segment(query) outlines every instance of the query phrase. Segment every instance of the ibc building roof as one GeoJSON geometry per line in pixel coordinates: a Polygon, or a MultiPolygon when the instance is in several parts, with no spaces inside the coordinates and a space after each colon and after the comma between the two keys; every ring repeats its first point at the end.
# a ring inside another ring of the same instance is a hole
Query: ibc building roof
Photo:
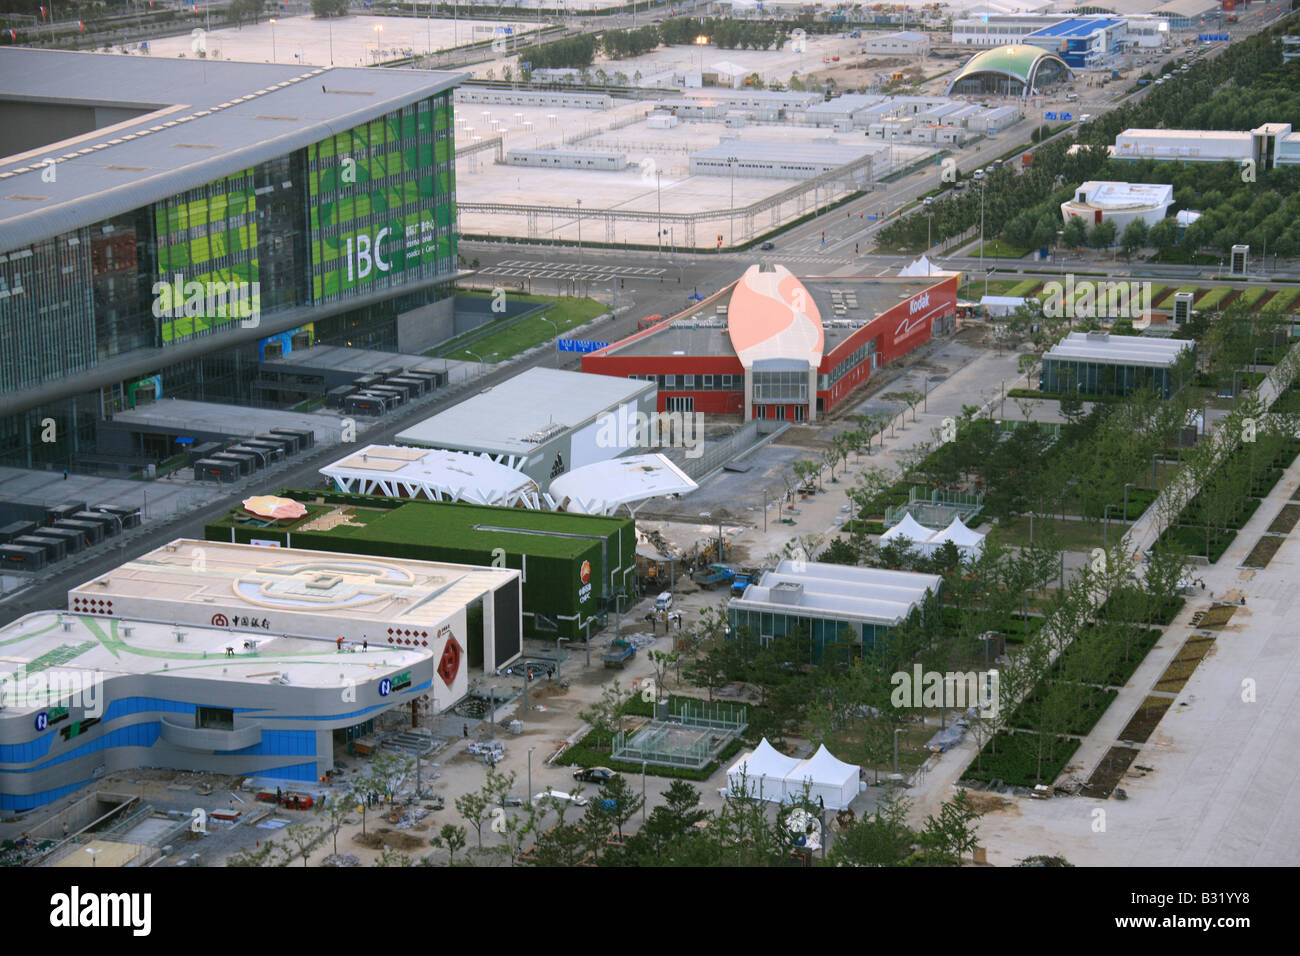
{"type": "MultiPolygon", "coordinates": [[[[286,154],[456,85],[464,76],[446,72],[352,68],[309,68],[302,66],[12,48],[0,49],[0,76],[4,76],[4,100],[14,104],[112,111],[129,117],[118,123],[0,159],[0,251],[14,249],[143,207],[164,197],[180,194],[286,154]],[[54,160],[57,176],[48,182],[47,161],[54,160]]],[[[27,140],[42,139],[36,131],[27,140]]]]}

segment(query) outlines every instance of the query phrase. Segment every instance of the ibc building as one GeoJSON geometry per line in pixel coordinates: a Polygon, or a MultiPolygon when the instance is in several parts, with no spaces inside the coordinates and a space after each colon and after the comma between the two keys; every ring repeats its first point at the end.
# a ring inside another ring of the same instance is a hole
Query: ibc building
{"type": "Polygon", "coordinates": [[[262,341],[304,335],[319,343],[398,351],[403,340],[451,312],[451,281],[457,272],[452,95],[458,74],[409,70],[337,69],[8,48],[0,51],[0,349],[0,464],[23,467],[67,465],[94,448],[97,423],[148,395],[248,404],[262,341]],[[58,442],[41,442],[45,419],[54,419],[58,442]]]}
{"type": "Polygon", "coordinates": [[[583,357],[582,371],[657,382],[659,411],[742,415],[743,419],[774,419],[796,422],[813,421],[839,404],[879,367],[954,329],[959,273],[924,277],[797,277],[781,266],[766,268],[754,265],[728,287],[691,309],[583,357]]]}

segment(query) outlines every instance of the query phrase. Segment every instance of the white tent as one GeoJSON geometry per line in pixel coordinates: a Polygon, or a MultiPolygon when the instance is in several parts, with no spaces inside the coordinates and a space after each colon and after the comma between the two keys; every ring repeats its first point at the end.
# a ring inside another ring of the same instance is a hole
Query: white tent
{"type": "Polygon", "coordinates": [[[990,295],[981,296],[980,304],[985,308],[988,315],[992,317],[1006,317],[1027,304],[1027,300],[1022,297],[990,295]]]}
{"type": "Polygon", "coordinates": [[[930,543],[937,532],[918,523],[909,512],[905,512],[902,520],[881,535],[881,544],[898,543],[901,539],[906,538],[914,549],[918,550],[923,554],[927,555],[931,552],[930,543]]]}
{"type": "Polygon", "coordinates": [[[985,536],[968,528],[961,520],[959,516],[954,516],[952,522],[944,529],[930,539],[929,545],[936,550],[948,541],[952,541],[964,558],[977,559],[982,553],[985,536]]]}
{"type": "Polygon", "coordinates": [[[859,792],[860,771],[858,766],[846,763],[836,758],[822,745],[813,756],[801,762],[785,779],[786,798],[792,801],[798,799],[807,784],[810,799],[814,802],[822,801],[826,809],[838,811],[847,808],[859,792]]]}
{"type": "Polygon", "coordinates": [[[911,277],[922,276],[933,276],[938,277],[959,274],[951,270],[947,270],[934,264],[927,256],[923,255],[916,260],[901,269],[898,275],[911,277]]]}
{"type": "Polygon", "coordinates": [[[761,799],[773,802],[782,802],[786,796],[785,780],[802,762],[780,753],[764,737],[752,753],[741,756],[727,771],[728,790],[735,795],[745,790],[761,799]]]}

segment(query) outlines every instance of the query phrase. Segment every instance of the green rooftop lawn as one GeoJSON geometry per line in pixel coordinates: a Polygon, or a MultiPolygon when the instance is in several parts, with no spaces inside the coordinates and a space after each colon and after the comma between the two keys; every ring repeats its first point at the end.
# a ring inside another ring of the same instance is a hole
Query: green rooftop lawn
{"type": "MultiPolygon", "coordinates": [[[[489,551],[495,547],[542,556],[573,557],[590,548],[592,539],[527,534],[527,530],[603,536],[615,535],[621,527],[628,535],[630,519],[601,516],[576,515],[446,502],[405,501],[371,496],[338,494],[307,490],[284,490],[277,494],[307,503],[324,496],[326,505],[308,504],[308,515],[294,522],[275,523],[276,530],[298,532],[322,513],[339,506],[351,507],[355,521],[364,522],[363,526],[341,525],[327,531],[305,531],[301,533],[416,545],[425,544],[489,551]],[[487,531],[477,526],[488,526],[513,530],[487,531]]],[[[223,527],[256,527],[232,520],[237,511],[212,524],[223,527]]]]}
{"type": "Polygon", "coordinates": [[[482,330],[476,329],[425,353],[427,355],[465,361],[478,361],[477,355],[490,364],[508,359],[532,347],[556,338],[556,326],[561,334],[586,323],[608,311],[609,307],[593,299],[512,294],[511,300],[550,305],[545,312],[518,320],[497,331],[471,341],[472,336],[482,330]]]}

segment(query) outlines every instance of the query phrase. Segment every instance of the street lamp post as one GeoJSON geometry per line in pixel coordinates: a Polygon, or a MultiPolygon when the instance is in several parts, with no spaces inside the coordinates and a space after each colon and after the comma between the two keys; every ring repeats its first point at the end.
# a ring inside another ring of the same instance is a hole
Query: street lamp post
{"type": "Polygon", "coordinates": [[[734,214],[735,208],[734,195],[735,175],[734,171],[735,163],[739,160],[734,156],[729,156],[728,161],[730,176],[730,199],[731,197],[729,228],[729,244],[733,247],[735,246],[734,223],[734,214]]]}
{"type": "Polygon", "coordinates": [[[381,45],[383,26],[382,24],[376,24],[373,28],[376,35],[376,63],[378,62],[381,52],[381,45]]]}
{"type": "Polygon", "coordinates": [[[646,772],[647,762],[643,759],[642,770],[642,823],[645,824],[646,820],[646,772]]]}
{"type": "Polygon", "coordinates": [[[552,326],[555,331],[556,343],[556,364],[557,370],[560,366],[559,351],[559,341],[560,331],[557,323],[545,316],[539,316],[540,320],[552,326]]]}
{"type": "Polygon", "coordinates": [[[657,210],[657,254],[662,255],[662,212],[661,189],[661,171],[656,170],[657,210]]]}
{"type": "Polygon", "coordinates": [[[528,764],[528,784],[527,795],[528,807],[532,806],[531,761],[532,763],[532,754],[536,747],[530,747],[527,752],[528,764]]]}
{"type": "Polygon", "coordinates": [[[275,28],[276,18],[270,18],[269,22],[271,27],[273,50],[273,63],[277,62],[275,38],[275,28]]]}
{"type": "Polygon", "coordinates": [[[578,217],[578,264],[580,268],[582,264],[582,248],[581,225],[582,221],[581,216],[581,211],[582,199],[577,199],[578,217]]]}
{"type": "Polygon", "coordinates": [[[1124,488],[1123,520],[1127,522],[1129,520],[1127,507],[1128,499],[1128,489],[1131,487],[1137,487],[1136,483],[1125,483],[1124,488]]]}
{"type": "Polygon", "coordinates": [[[1104,510],[1103,544],[1103,550],[1107,549],[1108,545],[1108,531],[1110,510],[1114,507],[1113,503],[1107,503],[1104,510]]]}
{"type": "Polygon", "coordinates": [[[893,772],[896,778],[899,773],[898,740],[898,735],[904,731],[901,729],[895,729],[893,732],[893,772]]]}

